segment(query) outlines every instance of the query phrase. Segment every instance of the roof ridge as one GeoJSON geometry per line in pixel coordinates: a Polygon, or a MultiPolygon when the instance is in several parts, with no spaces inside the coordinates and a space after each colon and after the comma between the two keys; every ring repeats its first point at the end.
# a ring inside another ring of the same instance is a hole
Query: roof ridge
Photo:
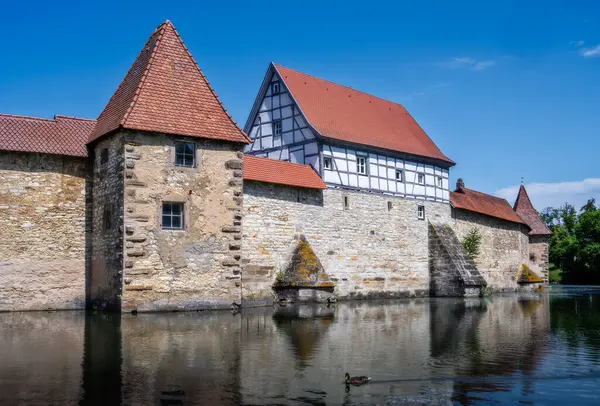
{"type": "Polygon", "coordinates": [[[229,113],[225,107],[210,83],[207,78],[202,71],[199,65],[185,44],[174,25],[168,20],[166,20],[165,24],[168,23],[172,28],[177,37],[184,49],[188,56],[191,60],[205,82],[212,94],[216,99],[220,106],[223,110],[232,123],[249,142],[252,141],[248,135],[244,132],[229,113]]]}
{"type": "Polygon", "coordinates": [[[73,120],[85,121],[96,122],[96,119],[86,118],[74,116],[70,116],[58,114],[55,114],[54,117],[57,118],[73,120]]]}
{"type": "Polygon", "coordinates": [[[53,118],[49,118],[33,116],[22,115],[6,113],[0,113],[0,117],[18,118],[23,119],[29,119],[33,120],[46,121],[55,122],[57,121],[53,118]]]}
{"type": "Polygon", "coordinates": [[[172,25],[169,20],[167,20],[160,24],[151,35],[147,43],[150,42],[155,35],[158,35],[150,56],[143,73],[141,77],[132,100],[120,123],[120,126],[125,126],[126,122],[138,99],[150,68],[151,67],[158,48],[160,46],[163,35],[167,26],[172,25]]]}
{"type": "MultiPolygon", "coordinates": [[[[388,103],[394,104],[400,107],[404,110],[406,114],[410,116],[406,108],[400,103],[390,100],[384,98],[367,92],[365,91],[353,88],[347,85],[342,84],[310,74],[291,68],[271,62],[276,68],[281,67],[298,73],[307,76],[330,83],[337,86],[343,87],[350,90],[375,98],[388,103]]],[[[412,119],[416,122],[414,118],[412,119]]]]}

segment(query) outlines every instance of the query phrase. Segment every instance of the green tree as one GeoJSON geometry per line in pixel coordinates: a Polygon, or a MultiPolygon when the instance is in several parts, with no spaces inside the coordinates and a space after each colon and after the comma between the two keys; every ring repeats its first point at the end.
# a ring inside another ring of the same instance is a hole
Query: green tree
{"type": "Polygon", "coordinates": [[[481,243],[482,237],[480,233],[477,229],[473,228],[467,234],[463,239],[462,244],[470,259],[474,260],[478,256],[480,252],[481,243]]]}
{"type": "Polygon", "coordinates": [[[593,212],[597,210],[597,208],[595,204],[595,200],[594,198],[590,198],[584,206],[582,206],[581,211],[582,212],[584,213],[593,212]]]}

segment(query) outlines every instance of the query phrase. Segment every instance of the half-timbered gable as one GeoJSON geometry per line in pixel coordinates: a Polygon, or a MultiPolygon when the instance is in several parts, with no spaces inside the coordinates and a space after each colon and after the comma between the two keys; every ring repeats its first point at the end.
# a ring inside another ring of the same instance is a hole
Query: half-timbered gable
{"type": "Polygon", "coordinates": [[[253,143],[246,148],[247,153],[279,160],[311,165],[329,186],[356,189],[405,197],[449,202],[449,169],[455,163],[444,155],[410,115],[403,106],[338,84],[321,79],[271,63],[245,128],[253,143]]]}

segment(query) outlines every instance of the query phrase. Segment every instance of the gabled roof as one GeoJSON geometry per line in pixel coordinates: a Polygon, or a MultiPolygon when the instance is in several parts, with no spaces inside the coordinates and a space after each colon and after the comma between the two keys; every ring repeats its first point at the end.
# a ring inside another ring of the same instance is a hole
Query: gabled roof
{"type": "Polygon", "coordinates": [[[98,118],[98,123],[89,140],[91,142],[117,129],[130,129],[223,140],[244,143],[251,142],[228,114],[172,24],[167,20],[155,30],[124,79],[98,118]]]}
{"type": "Polygon", "coordinates": [[[504,199],[493,196],[480,192],[462,187],[458,187],[454,192],[450,192],[450,196],[451,204],[456,208],[470,211],[513,222],[522,224],[526,224],[513,210],[509,203],[504,199]]]}
{"type": "Polygon", "coordinates": [[[96,120],[57,115],[52,119],[6,114],[0,114],[0,150],[30,152],[86,157],[87,155],[86,143],[95,126],[96,120]]]}
{"type": "Polygon", "coordinates": [[[245,155],[243,161],[243,176],[244,180],[250,180],[306,188],[323,189],[327,188],[323,181],[313,168],[307,165],[299,164],[259,157],[245,155]]]}
{"type": "Polygon", "coordinates": [[[521,185],[519,191],[514,207],[514,211],[518,214],[531,229],[529,235],[552,235],[551,231],[541,219],[537,211],[533,206],[528,195],[524,185],[521,185]]]}
{"type": "Polygon", "coordinates": [[[371,146],[439,160],[451,165],[456,164],[444,155],[403,106],[353,89],[278,65],[273,65],[312,127],[325,137],[342,141],[371,146]]]}

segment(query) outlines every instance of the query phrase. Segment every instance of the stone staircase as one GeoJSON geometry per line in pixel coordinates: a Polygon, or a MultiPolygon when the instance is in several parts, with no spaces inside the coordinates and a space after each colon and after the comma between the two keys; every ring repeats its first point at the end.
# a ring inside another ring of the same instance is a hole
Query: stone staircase
{"type": "Polygon", "coordinates": [[[488,284],[478,270],[475,264],[468,256],[461,243],[451,227],[447,224],[437,225],[429,223],[429,259],[430,281],[430,296],[449,296],[460,297],[481,295],[482,289],[488,284]]]}

